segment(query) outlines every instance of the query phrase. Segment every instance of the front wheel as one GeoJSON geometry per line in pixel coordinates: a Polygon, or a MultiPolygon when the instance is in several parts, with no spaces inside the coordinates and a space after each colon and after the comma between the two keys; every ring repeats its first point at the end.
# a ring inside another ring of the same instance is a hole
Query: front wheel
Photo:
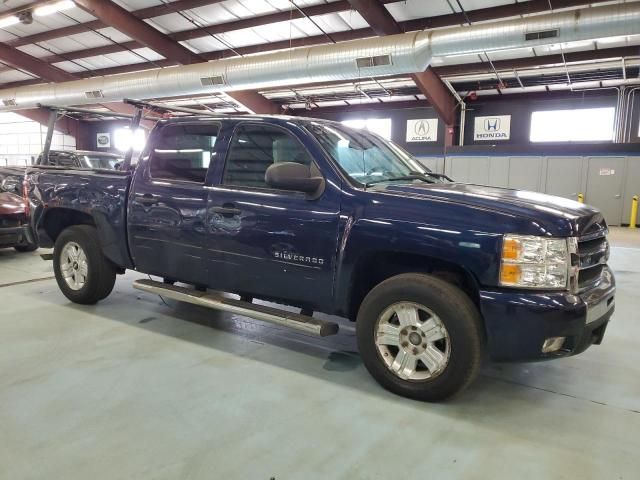
{"type": "Polygon", "coordinates": [[[437,401],[445,399],[461,391],[475,378],[480,364],[482,345],[481,319],[478,310],[466,294],[456,287],[440,279],[425,274],[403,274],[391,278],[377,285],[365,298],[358,313],[356,328],[359,349],[365,366],[374,378],[385,388],[399,395],[426,401],[437,401]]]}
{"type": "Polygon", "coordinates": [[[65,229],[56,240],[54,248],[54,272],[59,288],[66,297],[74,303],[83,304],[93,304],[107,297],[111,292],[114,286],[116,277],[116,268],[103,254],[100,248],[100,243],[97,231],[94,227],[86,225],[77,225],[65,229]]]}

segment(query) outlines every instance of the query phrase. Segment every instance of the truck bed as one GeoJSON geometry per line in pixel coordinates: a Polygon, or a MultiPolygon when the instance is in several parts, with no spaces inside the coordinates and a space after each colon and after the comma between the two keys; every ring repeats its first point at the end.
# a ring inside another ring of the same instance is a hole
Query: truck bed
{"type": "Polygon", "coordinates": [[[73,216],[85,218],[87,223],[95,223],[101,238],[103,251],[110,260],[120,267],[129,268],[133,267],[129,254],[127,244],[126,211],[127,199],[132,173],[99,169],[66,169],[62,167],[40,166],[27,169],[30,192],[37,192],[37,196],[31,195],[32,207],[32,227],[38,234],[40,245],[44,247],[53,247],[53,240],[47,232],[59,233],[73,216]]]}

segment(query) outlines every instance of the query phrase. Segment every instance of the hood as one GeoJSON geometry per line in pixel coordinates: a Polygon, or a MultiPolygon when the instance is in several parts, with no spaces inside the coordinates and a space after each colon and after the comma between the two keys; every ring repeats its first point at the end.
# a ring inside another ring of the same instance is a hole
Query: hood
{"type": "Polygon", "coordinates": [[[14,194],[6,192],[2,192],[4,193],[0,193],[0,215],[12,215],[23,214],[25,211],[25,207],[24,202],[22,198],[14,194]]]}
{"type": "Polygon", "coordinates": [[[601,213],[595,208],[566,198],[528,191],[459,183],[450,183],[434,184],[413,182],[415,183],[389,183],[376,186],[375,190],[404,197],[442,200],[458,204],[521,217],[539,225],[544,234],[557,236],[580,236],[605,229],[606,225],[601,213]]]}

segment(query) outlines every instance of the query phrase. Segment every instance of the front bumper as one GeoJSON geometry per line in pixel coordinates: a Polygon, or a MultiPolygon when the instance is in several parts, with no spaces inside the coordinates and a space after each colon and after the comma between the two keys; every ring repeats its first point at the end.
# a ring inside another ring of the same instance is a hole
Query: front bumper
{"type": "Polygon", "coordinates": [[[576,295],[566,292],[549,292],[517,291],[505,289],[487,290],[480,291],[480,306],[485,322],[489,354],[492,359],[498,361],[532,361],[574,355],[582,352],[592,345],[601,343],[608,323],[614,311],[615,303],[615,280],[611,271],[606,267],[598,284],[589,290],[576,295]],[[567,337],[561,350],[543,354],[542,349],[545,340],[554,337],[567,337]]]}

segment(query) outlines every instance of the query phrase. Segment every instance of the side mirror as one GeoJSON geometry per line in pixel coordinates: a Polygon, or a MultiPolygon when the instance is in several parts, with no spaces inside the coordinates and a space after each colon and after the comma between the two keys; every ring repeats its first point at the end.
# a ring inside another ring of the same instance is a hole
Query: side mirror
{"type": "Polygon", "coordinates": [[[273,188],[287,190],[300,191],[318,197],[324,189],[325,182],[323,176],[312,176],[310,167],[299,163],[291,162],[282,162],[271,165],[267,170],[265,174],[265,181],[268,186],[273,188]]]}

